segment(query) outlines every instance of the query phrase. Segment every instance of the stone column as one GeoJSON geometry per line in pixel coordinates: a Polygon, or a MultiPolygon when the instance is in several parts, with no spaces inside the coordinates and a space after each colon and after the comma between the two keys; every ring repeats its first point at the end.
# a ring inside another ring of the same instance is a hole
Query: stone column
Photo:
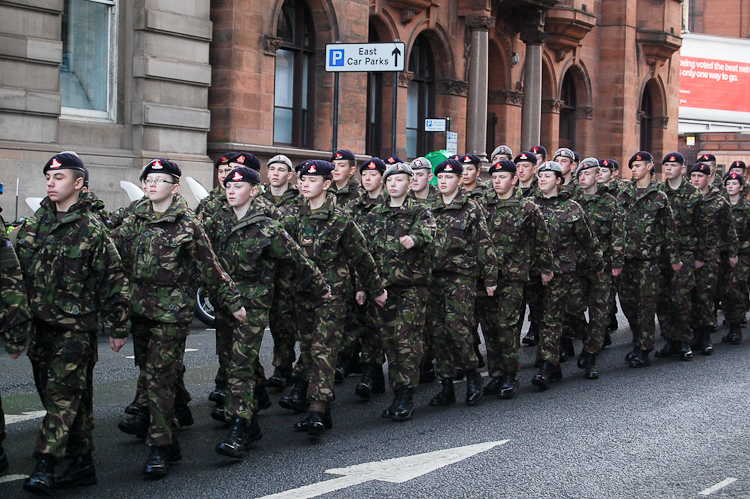
{"type": "Polygon", "coordinates": [[[521,39],[526,45],[525,67],[522,121],[521,148],[526,151],[535,145],[539,145],[541,124],[542,86],[542,46],[546,38],[544,31],[544,14],[540,9],[533,13],[533,21],[530,26],[521,32],[521,39]]]}
{"type": "Polygon", "coordinates": [[[466,134],[466,151],[478,155],[483,162],[487,162],[486,151],[487,115],[488,71],[488,30],[495,27],[495,18],[486,16],[474,16],[465,18],[465,24],[471,31],[470,55],[469,60],[467,117],[466,134]]]}

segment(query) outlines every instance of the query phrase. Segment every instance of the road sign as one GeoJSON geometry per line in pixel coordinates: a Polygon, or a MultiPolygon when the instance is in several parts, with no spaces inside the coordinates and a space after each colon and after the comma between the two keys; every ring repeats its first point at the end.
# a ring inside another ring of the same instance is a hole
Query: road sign
{"type": "Polygon", "coordinates": [[[446,120],[441,118],[442,119],[434,119],[436,118],[431,119],[427,118],[429,119],[425,119],[425,132],[442,132],[446,131],[446,120]]]}
{"type": "Polygon", "coordinates": [[[325,71],[330,72],[388,72],[403,71],[405,66],[405,44],[400,42],[384,43],[346,44],[339,43],[326,45],[326,62],[325,71]]]}
{"type": "Polygon", "coordinates": [[[458,150],[457,146],[458,142],[458,132],[446,132],[446,145],[445,149],[449,151],[452,155],[458,154],[458,150]]]}

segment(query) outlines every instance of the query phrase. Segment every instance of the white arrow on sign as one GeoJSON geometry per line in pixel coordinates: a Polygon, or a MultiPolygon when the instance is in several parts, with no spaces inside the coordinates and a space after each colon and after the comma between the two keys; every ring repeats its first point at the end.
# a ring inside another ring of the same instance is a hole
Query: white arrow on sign
{"type": "Polygon", "coordinates": [[[307,499],[352,486],[374,480],[396,483],[402,483],[496,447],[505,444],[509,440],[503,440],[447,449],[439,451],[368,463],[342,468],[326,470],[328,474],[344,475],[342,477],[263,497],[258,499],[307,499]]]}

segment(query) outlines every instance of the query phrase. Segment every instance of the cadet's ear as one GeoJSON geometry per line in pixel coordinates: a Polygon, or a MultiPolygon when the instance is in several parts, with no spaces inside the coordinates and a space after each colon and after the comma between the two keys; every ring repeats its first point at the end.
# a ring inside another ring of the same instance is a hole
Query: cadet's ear
{"type": "Polygon", "coordinates": [[[259,190],[257,185],[254,185],[252,189],[251,190],[251,197],[253,197],[253,198],[257,195],[259,190]]]}
{"type": "Polygon", "coordinates": [[[330,187],[332,183],[332,181],[330,180],[325,180],[323,185],[323,189],[326,190],[328,190],[330,187]]]}

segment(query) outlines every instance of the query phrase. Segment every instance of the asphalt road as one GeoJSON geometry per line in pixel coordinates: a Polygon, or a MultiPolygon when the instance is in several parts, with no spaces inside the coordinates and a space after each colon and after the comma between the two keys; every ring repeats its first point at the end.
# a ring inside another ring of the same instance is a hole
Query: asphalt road
{"type": "MultiPolygon", "coordinates": [[[[379,416],[392,399],[390,393],[363,404],[354,394],[355,377],[349,377],[338,389],[333,411],[335,427],[318,444],[291,430],[298,419],[275,404],[280,395],[272,395],[274,406],[259,416],[264,435],[243,462],[230,462],[212,451],[227,431],[208,417],[213,405],[205,399],[212,388],[216,365],[213,332],[196,326],[187,341],[186,383],[194,398],[191,406],[197,423],[179,433],[184,459],[161,481],[146,480],[140,472],[147,455],[145,444],[116,430],[124,407],[132,400],[137,372],[133,366],[131,342],[116,355],[103,339],[99,346],[100,359],[95,372],[96,460],[99,484],[54,494],[59,497],[114,498],[257,498],[338,478],[326,470],[500,440],[508,442],[402,483],[372,480],[328,493],[325,498],[401,497],[416,498],[679,498],[704,497],[711,486],[737,479],[707,497],[750,497],[750,368],[750,339],[738,347],[720,343],[725,327],[714,334],[715,354],[707,358],[698,354],[692,362],[656,359],[648,369],[632,370],[622,360],[631,347],[629,330],[622,316],[620,331],[613,336],[614,344],[597,359],[601,380],[585,381],[572,360],[563,365],[564,379],[542,394],[532,386],[534,349],[522,348],[522,387],[516,399],[508,401],[485,396],[478,407],[468,408],[462,403],[442,409],[426,405],[439,386],[435,382],[418,388],[414,421],[396,424],[379,416]]],[[[5,445],[12,467],[0,480],[0,499],[29,496],[21,490],[22,478],[34,468],[32,453],[40,418],[10,424],[5,445]]],[[[14,361],[4,354],[0,358],[0,387],[7,416],[41,410],[27,357],[14,361]]],[[[260,355],[270,373],[271,340],[269,335],[260,355]]],[[[457,384],[458,400],[464,397],[465,381],[457,384]]],[[[397,465],[392,473],[394,478],[408,466],[397,465]]],[[[419,462],[432,462],[429,456],[419,462]]]]}

